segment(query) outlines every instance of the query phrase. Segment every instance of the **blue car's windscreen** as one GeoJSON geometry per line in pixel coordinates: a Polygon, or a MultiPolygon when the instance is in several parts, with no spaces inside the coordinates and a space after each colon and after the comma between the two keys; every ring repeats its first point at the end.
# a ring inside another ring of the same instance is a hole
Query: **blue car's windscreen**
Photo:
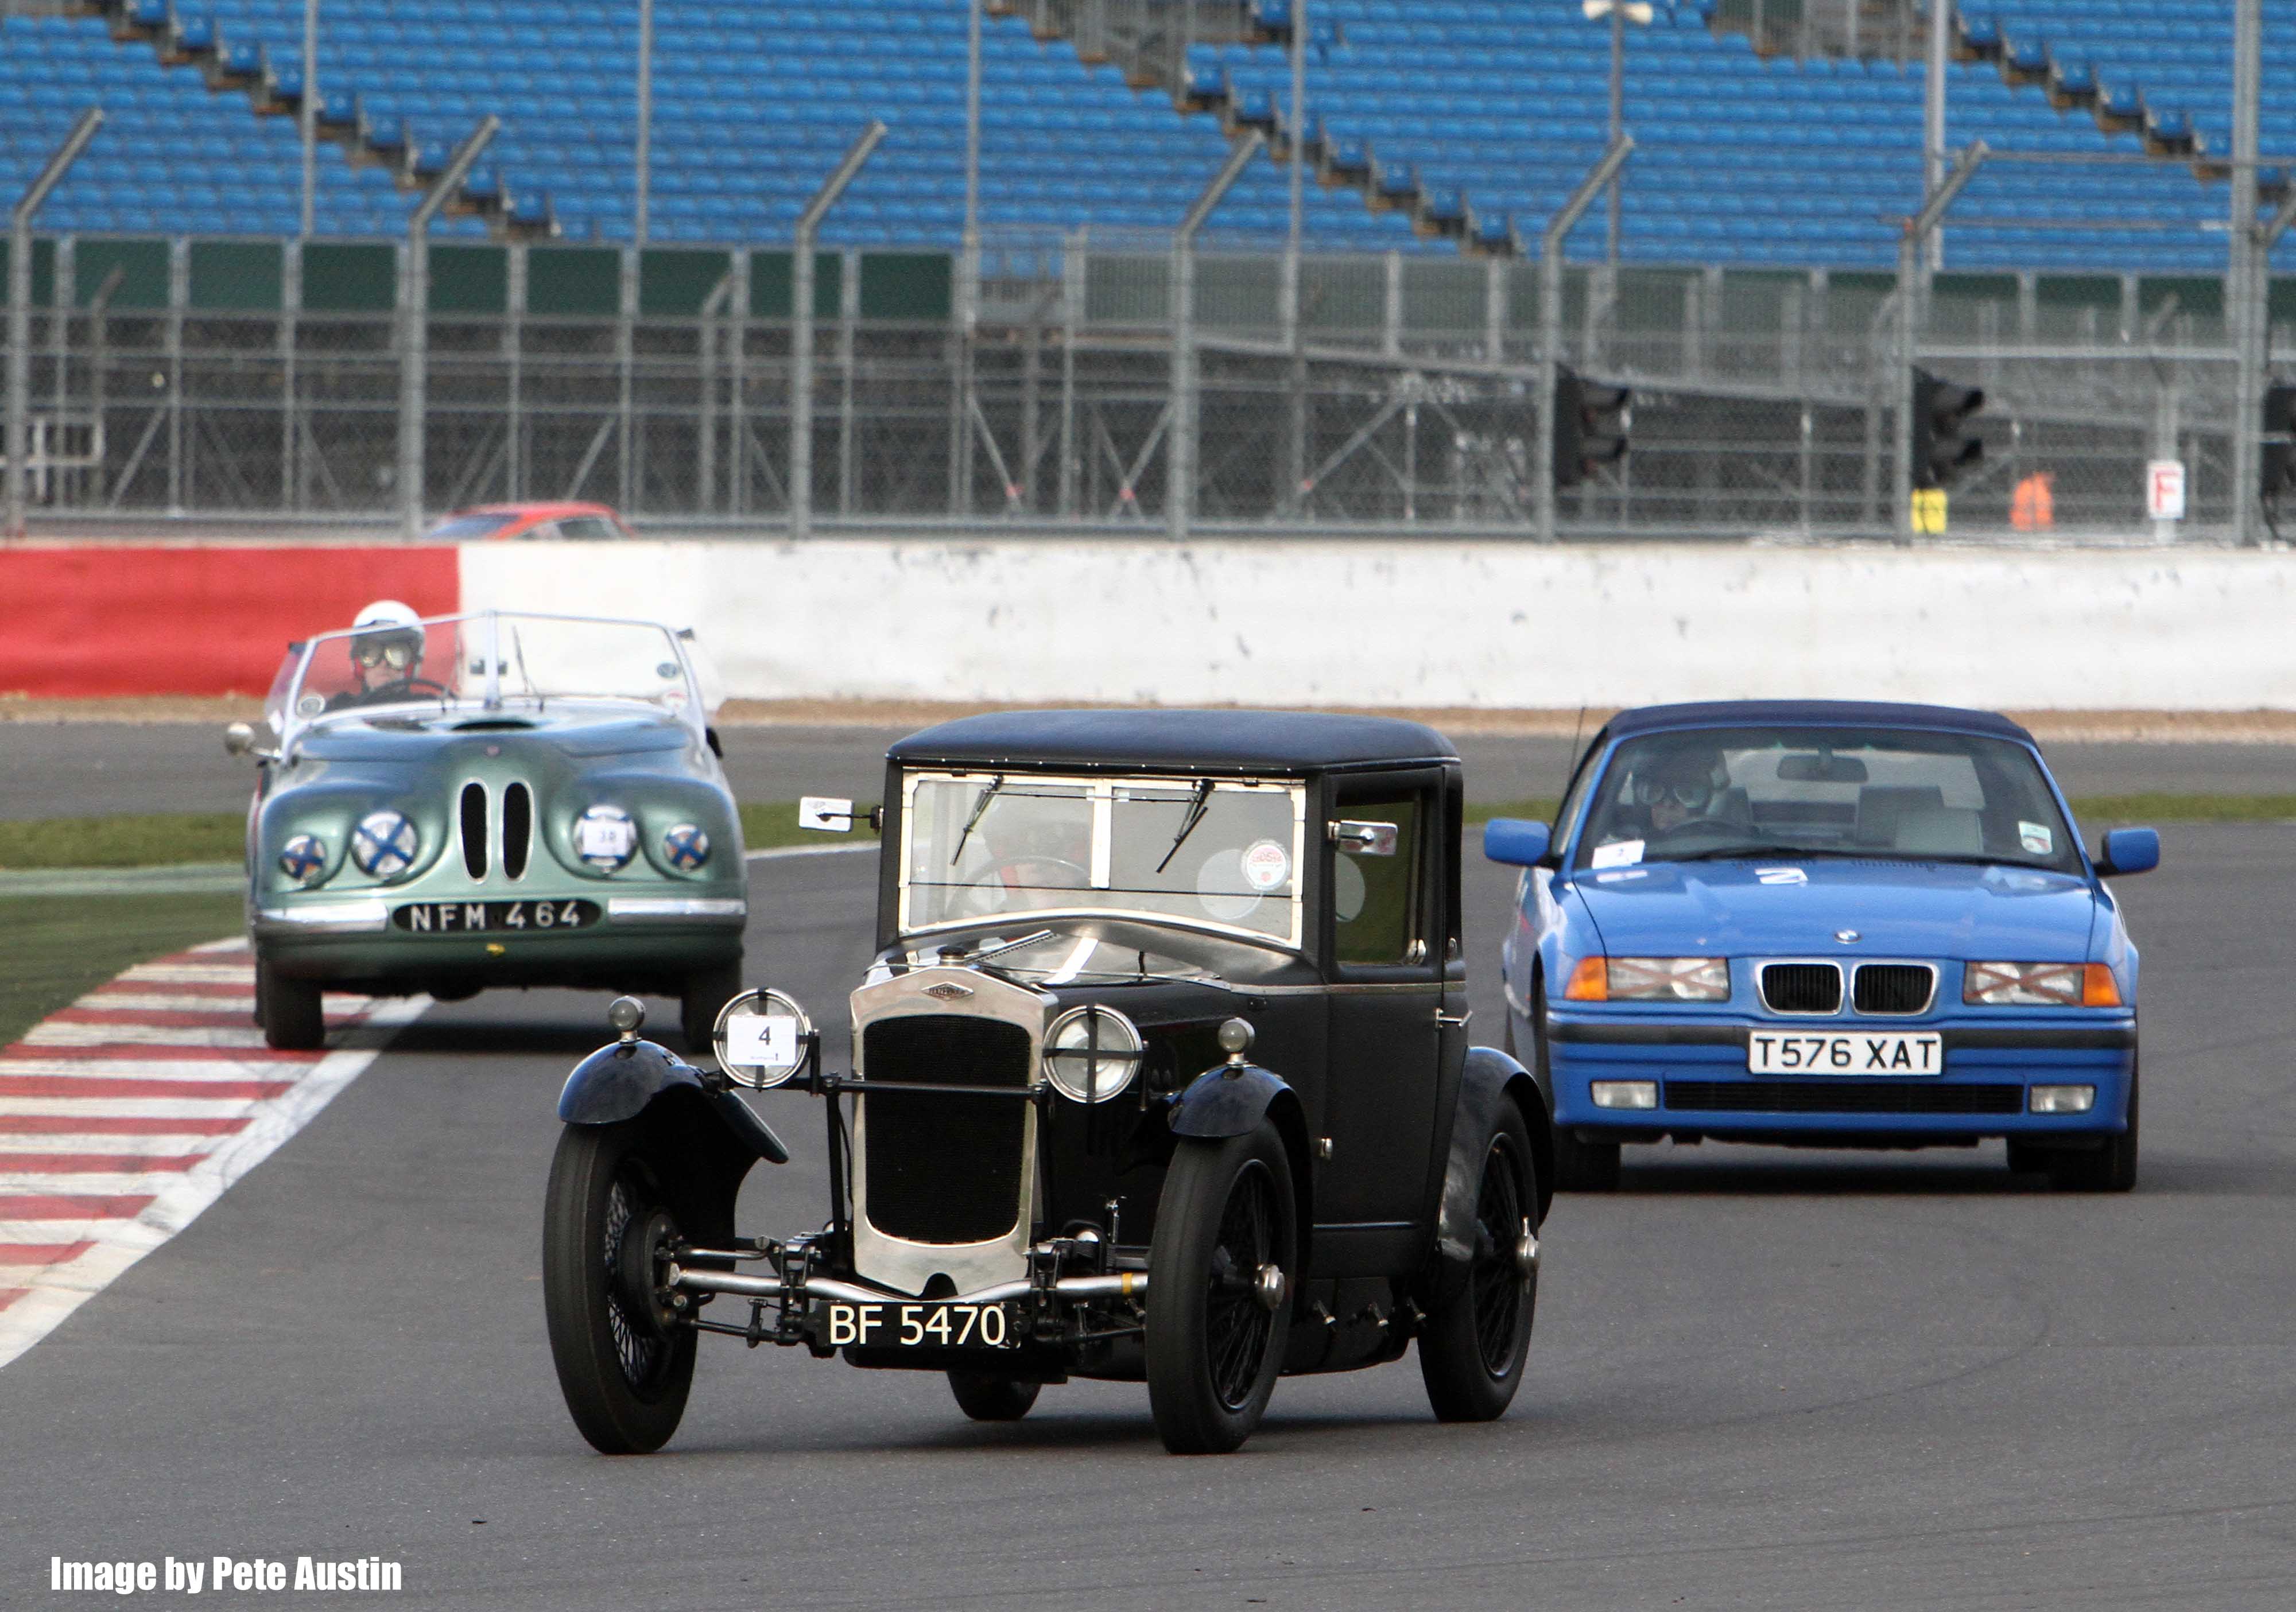
{"type": "Polygon", "coordinates": [[[1649,862],[1824,855],[2005,863],[2078,873],[2080,866],[2071,834],[2032,754],[2004,740],[1923,730],[1768,727],[1648,733],[1620,744],[1600,775],[1576,855],[1577,867],[1602,869],[1649,862]]]}

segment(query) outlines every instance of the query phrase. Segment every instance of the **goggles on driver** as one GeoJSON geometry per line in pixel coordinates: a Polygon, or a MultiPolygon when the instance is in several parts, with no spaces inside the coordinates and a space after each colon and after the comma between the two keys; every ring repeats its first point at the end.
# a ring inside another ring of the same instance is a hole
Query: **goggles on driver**
{"type": "Polygon", "coordinates": [[[355,659],[361,667],[371,667],[386,664],[393,669],[406,669],[413,664],[416,651],[414,645],[403,640],[387,642],[364,642],[356,645],[353,651],[355,659]]]}
{"type": "Polygon", "coordinates": [[[1669,784],[1660,779],[1636,779],[1633,787],[1633,796],[1637,804],[1646,807],[1655,806],[1670,798],[1677,805],[1692,810],[1703,809],[1714,797],[1714,787],[1705,781],[1684,781],[1669,784]]]}

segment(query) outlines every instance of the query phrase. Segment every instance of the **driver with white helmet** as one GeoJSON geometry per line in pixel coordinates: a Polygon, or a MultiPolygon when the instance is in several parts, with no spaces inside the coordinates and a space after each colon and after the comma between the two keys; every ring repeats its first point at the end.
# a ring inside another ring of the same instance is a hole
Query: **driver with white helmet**
{"type": "Polygon", "coordinates": [[[348,649],[356,687],[332,696],[327,703],[330,710],[405,701],[427,691],[437,691],[439,685],[419,679],[425,647],[425,634],[418,616],[408,605],[395,600],[380,600],[364,608],[355,619],[348,649]]]}

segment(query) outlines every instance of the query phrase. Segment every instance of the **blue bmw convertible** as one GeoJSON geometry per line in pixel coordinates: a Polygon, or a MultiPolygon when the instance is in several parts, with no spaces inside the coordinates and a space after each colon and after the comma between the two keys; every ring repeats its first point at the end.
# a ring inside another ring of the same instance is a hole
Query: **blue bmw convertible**
{"type": "Polygon", "coordinates": [[[2138,953],[2106,880],[2157,866],[2159,837],[2149,828],[2112,831],[2091,859],[2030,733],[1998,715],[1934,707],[1824,701],[1752,701],[1650,707],[1618,715],[1581,756],[1554,824],[1498,818],[1486,828],[1486,855],[1524,869],[1503,959],[1509,1043],[1548,1094],[1554,1120],[1558,1185],[1585,1191],[1616,1184],[1622,1143],[1713,1140],[1828,1147],[1910,1148],[2005,1138],[2012,1170],[2042,1172],[2061,1190],[2128,1191],[2136,1182],[2138,1139],[2138,953]]]}

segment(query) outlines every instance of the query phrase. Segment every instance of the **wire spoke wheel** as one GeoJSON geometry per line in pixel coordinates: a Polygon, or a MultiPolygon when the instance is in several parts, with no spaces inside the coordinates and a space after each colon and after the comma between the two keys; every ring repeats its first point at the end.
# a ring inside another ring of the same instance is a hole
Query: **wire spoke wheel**
{"type": "Polygon", "coordinates": [[[1208,1297],[1208,1338],[1213,1362],[1213,1387],[1222,1405],[1233,1412],[1250,1401],[1272,1330],[1273,1316],[1258,1297],[1257,1272],[1274,1259],[1272,1184],[1264,1164],[1250,1160],[1231,1187],[1210,1270],[1208,1297]]]}
{"type": "Polygon", "coordinates": [[[1183,1139],[1165,1178],[1151,1248],[1145,1354],[1152,1409],[1167,1448],[1177,1453],[1221,1453],[1238,1448],[1259,1423],[1281,1369],[1288,1335],[1298,1226],[1290,1158],[1273,1125],[1263,1120],[1254,1131],[1234,1138],[1183,1139]]]}
{"type": "Polygon", "coordinates": [[[662,1307],[653,1288],[657,1254],[677,1236],[677,1223],[659,1185],[660,1180],[631,1122],[604,1126],[568,1125],[553,1164],[545,1218],[544,1274],[545,1299],[553,1357],[570,1412],[582,1435],[602,1452],[624,1453],[652,1452],[668,1441],[682,1417],[693,1374],[696,1334],[662,1307]]]}
{"type": "Polygon", "coordinates": [[[1423,1378],[1437,1418],[1447,1421],[1492,1420],[1505,1412],[1521,1384],[1535,1316],[1537,1278],[1534,1242],[1524,1241],[1537,1211],[1533,1159],[1525,1119],[1510,1100],[1488,1124],[1472,1223],[1458,1225],[1456,1235],[1472,1243],[1464,1271],[1455,1263],[1444,1277],[1431,1280],[1418,1346],[1423,1378]]]}
{"type": "Polygon", "coordinates": [[[1484,1366],[1494,1375],[1505,1373],[1513,1356],[1518,1330],[1529,1322],[1521,1298],[1525,1280],[1517,1268],[1516,1244],[1527,1218],[1520,1191],[1521,1168],[1511,1156],[1512,1140],[1503,1132],[1495,1137],[1485,1166],[1477,1209],[1476,1254],[1469,1276],[1477,1339],[1484,1366]]]}

